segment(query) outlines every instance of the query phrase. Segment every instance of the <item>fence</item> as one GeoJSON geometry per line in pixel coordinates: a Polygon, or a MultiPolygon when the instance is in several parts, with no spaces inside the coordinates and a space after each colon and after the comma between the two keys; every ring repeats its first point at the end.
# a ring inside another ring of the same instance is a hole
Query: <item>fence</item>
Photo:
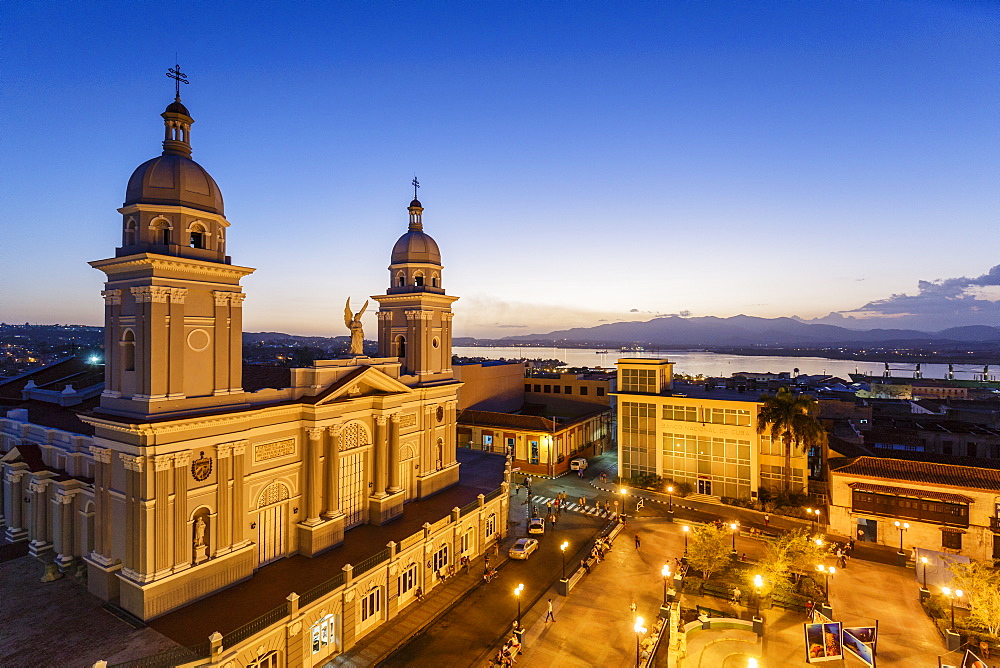
{"type": "Polygon", "coordinates": [[[231,647],[265,629],[283,619],[288,613],[288,608],[287,604],[282,604],[261,616],[229,633],[225,634],[222,638],[222,646],[225,648],[231,647]]]}
{"type": "Polygon", "coordinates": [[[391,555],[391,551],[387,548],[354,566],[353,571],[353,576],[357,577],[369,571],[378,565],[389,559],[391,555]]]}

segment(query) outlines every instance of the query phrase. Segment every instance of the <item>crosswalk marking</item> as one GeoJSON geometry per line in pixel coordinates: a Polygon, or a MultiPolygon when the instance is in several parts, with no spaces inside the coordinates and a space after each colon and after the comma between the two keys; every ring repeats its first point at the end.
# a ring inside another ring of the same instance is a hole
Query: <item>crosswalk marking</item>
{"type": "MultiPolygon", "coordinates": [[[[561,504],[561,510],[581,513],[600,517],[605,519],[609,519],[615,516],[615,512],[604,510],[599,510],[594,506],[589,505],[585,506],[581,506],[576,503],[570,503],[569,502],[561,504]]],[[[533,496],[531,502],[537,505],[552,504],[552,510],[556,511],[555,498],[551,497],[533,496]]]]}

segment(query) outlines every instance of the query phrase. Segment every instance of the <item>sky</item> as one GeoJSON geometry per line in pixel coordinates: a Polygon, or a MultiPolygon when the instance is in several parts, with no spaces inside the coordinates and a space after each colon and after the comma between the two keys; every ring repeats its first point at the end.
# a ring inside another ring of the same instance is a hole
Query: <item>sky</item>
{"type": "MultiPolygon", "coordinates": [[[[112,256],[121,238],[119,208],[132,170],[161,151],[162,111],[173,97],[173,82],[163,75],[177,61],[190,80],[181,94],[193,117],[193,157],[211,173],[225,195],[232,263],[257,268],[245,281],[244,330],[344,336],[343,305],[385,292],[391,246],[406,229],[411,178],[420,177],[425,229],[442,248],[445,290],[462,298],[454,304],[456,336],[502,337],[667,314],[790,316],[863,328],[889,323],[934,330],[958,324],[1000,324],[1000,255],[997,251],[1000,159],[1000,3],[975,1],[783,2],[250,2],[9,2],[2,12],[0,186],[0,322],[101,324],[103,275],[85,263],[112,256]]],[[[369,308],[365,329],[374,335],[374,312],[369,308]]]]}

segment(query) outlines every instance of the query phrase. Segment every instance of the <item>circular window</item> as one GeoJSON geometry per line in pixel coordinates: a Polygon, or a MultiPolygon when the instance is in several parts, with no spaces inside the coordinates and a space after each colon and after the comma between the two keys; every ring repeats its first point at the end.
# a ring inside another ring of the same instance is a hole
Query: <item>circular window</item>
{"type": "Polygon", "coordinates": [[[196,352],[204,351],[210,346],[210,336],[207,331],[200,329],[195,329],[188,333],[187,338],[187,343],[190,349],[196,352]]]}
{"type": "Polygon", "coordinates": [[[436,414],[437,420],[439,422],[443,422],[445,412],[443,406],[438,406],[436,414]]]}
{"type": "Polygon", "coordinates": [[[436,337],[432,339],[432,347],[436,349],[439,348],[440,342],[439,338],[436,337]]]}

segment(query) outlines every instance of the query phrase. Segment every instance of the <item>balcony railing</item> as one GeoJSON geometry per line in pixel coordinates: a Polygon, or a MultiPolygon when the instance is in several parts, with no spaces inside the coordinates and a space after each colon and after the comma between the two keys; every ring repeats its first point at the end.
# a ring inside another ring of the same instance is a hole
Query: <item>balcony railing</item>
{"type": "Polygon", "coordinates": [[[990,528],[992,531],[1000,533],[1000,517],[990,517],[990,528]]]}

